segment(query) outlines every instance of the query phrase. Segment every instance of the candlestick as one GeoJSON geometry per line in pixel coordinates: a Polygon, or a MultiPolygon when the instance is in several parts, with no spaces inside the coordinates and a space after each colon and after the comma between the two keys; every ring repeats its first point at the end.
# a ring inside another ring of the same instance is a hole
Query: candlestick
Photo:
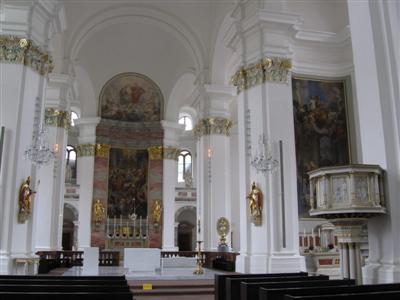
{"type": "Polygon", "coordinates": [[[139,236],[142,237],[142,218],[140,215],[139,224],[139,236]]]}
{"type": "Polygon", "coordinates": [[[114,227],[113,225],[114,229],[113,227],[113,233],[115,237],[116,233],[116,217],[114,214],[114,227]]]}
{"type": "Polygon", "coordinates": [[[148,239],[149,230],[148,219],[148,215],[146,218],[146,236],[148,239]]]}

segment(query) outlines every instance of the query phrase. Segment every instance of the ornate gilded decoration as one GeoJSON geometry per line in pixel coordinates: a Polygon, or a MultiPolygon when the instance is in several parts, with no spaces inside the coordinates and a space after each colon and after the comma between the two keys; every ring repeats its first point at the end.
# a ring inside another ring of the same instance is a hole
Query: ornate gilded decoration
{"type": "Polygon", "coordinates": [[[228,234],[230,230],[230,225],[229,220],[224,217],[220,217],[217,221],[217,225],[216,228],[219,235],[220,235],[220,239],[219,246],[227,246],[226,241],[226,237],[228,234]]]}
{"type": "Polygon", "coordinates": [[[160,224],[162,212],[162,207],[161,200],[158,199],[154,201],[152,214],[153,218],[153,222],[155,226],[161,225],[160,224]]]}
{"type": "Polygon", "coordinates": [[[95,153],[97,157],[99,157],[108,158],[110,153],[111,145],[103,144],[96,144],[96,146],[95,153]]]}
{"type": "Polygon", "coordinates": [[[17,63],[22,64],[31,68],[35,71],[42,75],[47,75],[53,70],[54,66],[53,60],[49,53],[41,49],[31,40],[26,39],[15,36],[0,35],[0,61],[11,63],[17,63]]]}
{"type": "Polygon", "coordinates": [[[56,109],[52,108],[46,108],[45,113],[45,124],[50,126],[54,126],[66,129],[70,129],[70,113],[66,111],[56,109]]]}
{"type": "Polygon", "coordinates": [[[167,146],[165,147],[163,147],[163,159],[178,160],[178,157],[180,153],[180,149],[175,147],[167,146]]]}
{"type": "Polygon", "coordinates": [[[97,199],[93,206],[94,219],[95,223],[100,223],[103,221],[104,217],[105,209],[104,205],[101,201],[100,199],[97,199]]]}
{"type": "Polygon", "coordinates": [[[232,121],[228,119],[221,117],[210,117],[208,118],[200,119],[196,125],[194,129],[194,134],[199,138],[202,136],[206,135],[219,134],[229,136],[231,127],[232,127],[232,121]]]}
{"type": "Polygon", "coordinates": [[[95,154],[96,145],[94,144],[82,144],[77,146],[77,155],[78,157],[89,156],[94,156],[95,154]]]}
{"type": "Polygon", "coordinates": [[[25,179],[21,185],[19,193],[19,202],[18,219],[18,223],[23,223],[27,220],[31,213],[32,203],[32,199],[33,195],[35,192],[31,189],[30,184],[31,180],[31,176],[28,176],[26,180],[25,179]]]}
{"type": "Polygon", "coordinates": [[[163,158],[163,146],[153,146],[155,147],[150,147],[148,148],[149,156],[149,160],[162,160],[163,158]]]}
{"type": "Polygon", "coordinates": [[[253,182],[251,190],[247,197],[249,201],[249,203],[251,218],[252,223],[257,226],[261,226],[262,222],[262,216],[263,196],[262,191],[256,186],[255,182],[253,182]]]}
{"type": "Polygon", "coordinates": [[[260,60],[259,62],[251,64],[247,67],[243,67],[234,74],[231,79],[231,83],[237,88],[238,93],[242,91],[267,81],[277,82],[281,82],[286,83],[288,80],[288,75],[290,70],[292,66],[291,60],[286,58],[277,57],[273,57],[269,58],[267,57],[260,60]]]}

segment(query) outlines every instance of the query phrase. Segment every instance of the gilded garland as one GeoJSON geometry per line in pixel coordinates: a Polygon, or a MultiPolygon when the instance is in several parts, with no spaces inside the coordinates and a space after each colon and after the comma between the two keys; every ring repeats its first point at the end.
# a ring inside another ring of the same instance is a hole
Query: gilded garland
{"type": "Polygon", "coordinates": [[[208,118],[200,119],[194,129],[194,134],[199,138],[204,135],[219,134],[229,136],[231,127],[232,127],[232,121],[228,119],[221,117],[210,117],[208,118]]]}
{"type": "Polygon", "coordinates": [[[238,93],[242,91],[267,81],[280,82],[286,83],[288,79],[289,72],[292,66],[291,60],[289,59],[277,57],[273,57],[271,58],[264,58],[258,62],[251,64],[247,67],[243,67],[234,74],[231,79],[231,83],[237,88],[238,93]]]}
{"type": "Polygon", "coordinates": [[[70,127],[70,113],[66,111],[56,109],[52,108],[46,108],[45,113],[45,121],[46,125],[60,127],[60,128],[69,129],[70,127]]]}
{"type": "Polygon", "coordinates": [[[49,53],[41,49],[31,40],[14,36],[0,35],[0,62],[17,63],[22,64],[31,68],[35,71],[42,75],[46,75],[52,72],[54,65],[53,59],[49,53]]]}

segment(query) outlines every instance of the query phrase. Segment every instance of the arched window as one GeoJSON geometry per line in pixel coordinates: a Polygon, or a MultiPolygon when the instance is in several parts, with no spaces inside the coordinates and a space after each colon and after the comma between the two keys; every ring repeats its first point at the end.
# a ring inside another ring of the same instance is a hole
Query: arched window
{"type": "Polygon", "coordinates": [[[70,118],[70,122],[72,127],[76,126],[75,125],[75,120],[79,118],[78,114],[76,112],[72,111],[71,110],[70,118]]]}
{"type": "Polygon", "coordinates": [[[65,182],[70,183],[76,183],[76,178],[77,160],[77,155],[76,150],[73,146],[69,145],[68,144],[66,151],[66,169],[65,182]]]}
{"type": "Polygon", "coordinates": [[[188,131],[193,129],[193,124],[191,116],[188,114],[180,114],[180,116],[178,122],[180,124],[186,125],[185,126],[185,131],[188,131]]]}
{"type": "Polygon", "coordinates": [[[178,158],[178,182],[185,182],[185,174],[192,175],[192,157],[190,152],[186,150],[182,150],[179,155],[178,158]]]}

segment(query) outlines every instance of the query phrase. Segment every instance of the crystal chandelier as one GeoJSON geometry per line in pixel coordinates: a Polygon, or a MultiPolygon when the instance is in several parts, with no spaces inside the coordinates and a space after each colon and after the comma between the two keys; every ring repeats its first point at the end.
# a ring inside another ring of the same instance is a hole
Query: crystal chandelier
{"type": "Polygon", "coordinates": [[[253,157],[252,155],[250,164],[258,171],[256,172],[261,172],[265,175],[267,172],[274,171],[278,166],[279,162],[272,157],[271,150],[267,139],[264,134],[259,136],[258,149],[253,157]]]}
{"type": "Polygon", "coordinates": [[[48,139],[47,132],[47,128],[42,125],[36,137],[34,137],[32,145],[24,152],[25,159],[31,160],[33,164],[39,167],[48,163],[55,158],[55,152],[50,149],[48,139]]]}

